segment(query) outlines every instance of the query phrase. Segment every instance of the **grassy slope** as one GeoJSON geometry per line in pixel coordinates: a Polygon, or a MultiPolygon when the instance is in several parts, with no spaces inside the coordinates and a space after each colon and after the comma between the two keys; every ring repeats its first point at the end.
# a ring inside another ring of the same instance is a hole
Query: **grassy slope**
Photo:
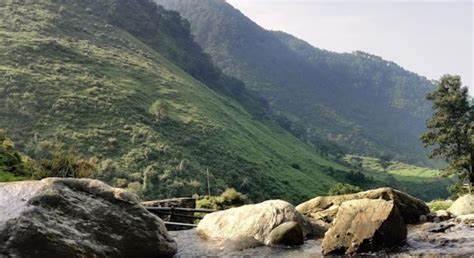
{"type": "Polygon", "coordinates": [[[424,95],[433,87],[427,79],[407,71],[395,64],[374,56],[362,53],[350,54],[340,54],[317,49],[305,42],[283,33],[277,33],[263,29],[224,1],[214,0],[154,0],[167,8],[178,11],[190,21],[195,38],[223,71],[244,81],[248,87],[262,94],[269,102],[281,125],[291,130],[294,134],[319,146],[328,141],[349,153],[356,153],[367,156],[377,156],[383,153],[388,153],[400,160],[420,164],[430,164],[418,139],[419,135],[425,128],[425,121],[431,112],[431,108],[424,95]]]}
{"type": "Polygon", "coordinates": [[[351,164],[356,164],[355,160],[361,160],[361,171],[368,177],[372,178],[377,181],[384,182],[388,182],[393,181],[394,186],[409,193],[425,200],[431,200],[439,198],[446,198],[450,195],[446,188],[452,183],[451,179],[441,177],[439,170],[415,166],[399,162],[390,162],[389,166],[384,169],[381,164],[380,160],[376,158],[365,157],[350,155],[346,155],[345,160],[351,164]],[[395,180],[388,178],[388,176],[392,176],[395,180]]]}
{"type": "Polygon", "coordinates": [[[0,3],[0,84],[0,123],[30,156],[40,155],[42,146],[63,145],[87,156],[97,156],[101,160],[99,177],[115,183],[119,178],[140,187],[146,196],[156,198],[205,192],[205,170],[209,167],[213,192],[232,186],[256,199],[278,197],[293,201],[300,201],[324,192],[336,181],[325,173],[329,166],[342,171],[344,167],[322,159],[293,137],[268,122],[255,121],[238,103],[211,90],[182,71],[158,53],[124,31],[105,23],[90,10],[72,5],[58,5],[58,1],[42,0],[26,4],[11,0],[0,3]],[[166,117],[158,120],[150,111],[155,103],[162,103],[166,108],[166,117]],[[297,164],[302,168],[294,169],[291,164],[297,164]]]}

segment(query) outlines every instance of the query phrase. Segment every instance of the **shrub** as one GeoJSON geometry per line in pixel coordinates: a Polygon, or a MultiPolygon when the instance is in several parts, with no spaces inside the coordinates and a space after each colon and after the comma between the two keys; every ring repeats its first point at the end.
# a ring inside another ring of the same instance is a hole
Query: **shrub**
{"type": "Polygon", "coordinates": [[[451,206],[453,202],[450,200],[434,200],[425,204],[429,207],[431,212],[434,212],[440,210],[446,210],[451,206]]]}
{"type": "Polygon", "coordinates": [[[221,210],[240,206],[249,202],[247,196],[239,192],[233,188],[228,188],[219,196],[206,196],[197,200],[196,204],[198,208],[221,210]]]}
{"type": "Polygon", "coordinates": [[[142,186],[143,185],[139,182],[132,182],[128,184],[127,189],[130,192],[135,194],[141,198],[143,197],[142,186]]]}
{"type": "Polygon", "coordinates": [[[87,178],[91,177],[96,169],[96,165],[91,162],[83,159],[79,159],[76,155],[71,152],[58,151],[53,154],[52,159],[43,159],[40,163],[44,170],[39,174],[33,175],[34,178],[55,177],[87,178]]]}
{"type": "Polygon", "coordinates": [[[462,182],[459,182],[449,186],[448,190],[451,194],[451,199],[456,199],[459,197],[469,193],[468,187],[464,186],[462,182]]]}
{"type": "Polygon", "coordinates": [[[233,188],[227,188],[221,195],[223,205],[228,207],[232,207],[244,205],[247,201],[247,196],[237,191],[233,188]]]}
{"type": "Polygon", "coordinates": [[[328,195],[339,195],[355,193],[362,191],[362,189],[356,186],[355,186],[348,184],[342,183],[338,183],[334,185],[333,185],[328,192],[328,195]]]}
{"type": "Polygon", "coordinates": [[[291,164],[291,167],[297,170],[301,170],[301,168],[299,164],[295,163],[291,164]]]}

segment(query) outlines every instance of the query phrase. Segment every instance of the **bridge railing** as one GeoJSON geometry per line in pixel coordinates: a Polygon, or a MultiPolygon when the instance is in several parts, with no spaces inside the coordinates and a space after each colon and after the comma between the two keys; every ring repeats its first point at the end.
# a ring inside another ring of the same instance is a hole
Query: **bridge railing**
{"type": "MultiPolygon", "coordinates": [[[[170,207],[145,207],[148,211],[160,217],[167,216],[167,215],[171,218],[176,217],[185,218],[195,220],[203,219],[203,215],[198,214],[203,213],[207,214],[210,213],[215,212],[215,210],[207,209],[190,208],[170,207]]],[[[165,221],[164,223],[169,230],[174,230],[189,229],[193,228],[197,226],[196,224],[179,222],[171,221],[165,221]]]]}

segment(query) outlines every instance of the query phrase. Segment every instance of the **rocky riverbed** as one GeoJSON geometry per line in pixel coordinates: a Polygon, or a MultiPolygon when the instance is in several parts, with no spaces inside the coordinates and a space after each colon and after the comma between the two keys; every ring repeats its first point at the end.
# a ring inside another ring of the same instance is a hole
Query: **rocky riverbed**
{"type": "Polygon", "coordinates": [[[162,220],[146,210],[136,196],[121,189],[111,187],[98,180],[49,178],[38,181],[0,183],[0,257],[193,257],[200,256],[290,257],[318,257],[325,255],[356,255],[408,257],[474,257],[474,195],[466,195],[457,199],[448,210],[431,211],[423,201],[391,188],[381,188],[347,195],[316,197],[295,207],[284,200],[270,200],[214,212],[206,215],[199,223],[196,230],[168,232],[162,220]]]}
{"type": "MultiPolygon", "coordinates": [[[[418,225],[409,226],[406,244],[402,247],[390,253],[383,252],[368,254],[370,255],[398,257],[474,257],[474,224],[472,223],[450,220],[445,222],[435,223],[426,223],[418,225]]],[[[224,245],[202,240],[197,234],[195,230],[189,230],[185,231],[181,231],[169,232],[176,240],[178,244],[178,252],[175,257],[206,256],[237,256],[260,257],[264,256],[271,257],[323,257],[321,248],[322,240],[309,239],[301,246],[289,248],[261,246],[240,250],[239,246],[231,243],[228,243],[224,245]]]]}

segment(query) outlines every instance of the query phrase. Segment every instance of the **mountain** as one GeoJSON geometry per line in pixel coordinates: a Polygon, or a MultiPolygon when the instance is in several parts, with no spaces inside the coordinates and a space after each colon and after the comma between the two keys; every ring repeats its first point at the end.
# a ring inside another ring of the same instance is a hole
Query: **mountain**
{"type": "Polygon", "coordinates": [[[223,0],[154,0],[166,8],[177,11],[191,23],[191,28],[196,40],[211,57],[215,64],[227,74],[243,81],[249,89],[262,95],[268,103],[275,121],[301,139],[312,144],[318,148],[337,145],[343,152],[374,156],[389,155],[396,159],[411,163],[424,164],[430,163],[418,138],[420,134],[425,128],[425,122],[431,113],[431,106],[425,99],[425,95],[434,88],[432,83],[425,78],[406,70],[394,63],[373,55],[361,52],[347,53],[336,53],[316,48],[305,42],[285,33],[265,30],[223,0]]]}
{"type": "Polygon", "coordinates": [[[388,185],[404,187],[425,199],[439,198],[447,194],[442,192],[432,192],[435,186],[445,187],[436,177],[408,179],[404,177],[387,177],[383,171],[361,171],[350,162],[324,157],[321,153],[337,151],[332,142],[320,138],[317,146],[310,146],[291,134],[275,122],[285,125],[285,117],[276,117],[271,102],[260,97],[259,92],[220,70],[194,40],[191,34],[191,25],[176,12],[166,10],[148,0],[40,0],[36,1],[8,0],[0,3],[0,113],[0,181],[27,179],[35,164],[46,169],[54,167],[61,173],[61,162],[71,162],[89,171],[91,163],[96,169],[93,176],[118,187],[124,187],[148,199],[207,194],[209,180],[211,194],[218,194],[230,186],[246,194],[254,201],[271,198],[282,198],[296,203],[325,193],[337,182],[347,183],[366,188],[388,185]],[[432,188],[422,188],[425,179],[432,181],[432,188]]]}
{"type": "MultiPolygon", "coordinates": [[[[15,143],[16,150],[32,158],[41,160],[51,149],[69,150],[98,164],[96,177],[117,186],[126,187],[142,195],[146,199],[207,194],[207,179],[210,181],[211,193],[216,194],[231,186],[255,199],[281,198],[296,202],[324,193],[337,181],[350,182],[346,167],[323,158],[305,144],[265,117],[265,103],[250,91],[246,90],[242,82],[225,75],[211,63],[209,58],[192,39],[188,23],[175,12],[167,11],[149,1],[129,0],[84,0],[80,1],[58,0],[41,0],[35,1],[7,0],[0,4],[0,126],[15,143]]],[[[9,171],[0,171],[2,177],[13,178],[9,171]]]]}

